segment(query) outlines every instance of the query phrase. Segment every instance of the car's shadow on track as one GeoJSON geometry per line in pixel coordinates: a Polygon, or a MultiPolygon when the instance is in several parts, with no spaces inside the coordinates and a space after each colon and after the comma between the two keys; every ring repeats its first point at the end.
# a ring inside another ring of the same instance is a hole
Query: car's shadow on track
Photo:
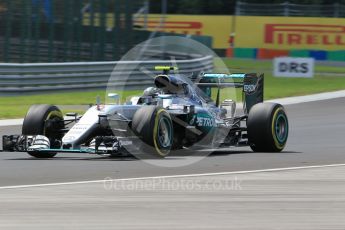
{"type": "Polygon", "coordinates": [[[230,151],[232,152],[226,151],[216,151],[209,155],[210,157],[214,157],[227,155],[244,154],[276,154],[274,155],[281,154],[300,154],[303,152],[293,151],[283,151],[278,153],[276,152],[262,152],[244,151],[230,151]]]}
{"type": "Polygon", "coordinates": [[[66,160],[71,161],[75,160],[78,161],[100,161],[104,160],[109,161],[134,161],[138,160],[138,159],[132,156],[119,157],[113,158],[115,157],[103,156],[98,156],[88,157],[82,156],[84,157],[73,156],[69,157],[57,156],[53,158],[38,158],[27,156],[29,157],[13,158],[5,159],[3,160],[18,161],[24,160],[27,161],[62,161],[66,160]]]}
{"type": "Polygon", "coordinates": [[[176,153],[171,154],[165,158],[157,158],[139,157],[141,156],[136,157],[132,155],[124,156],[111,157],[107,156],[86,156],[88,157],[82,156],[57,156],[53,158],[41,158],[41,159],[28,156],[29,157],[11,158],[5,159],[3,160],[24,161],[64,161],[66,160],[71,161],[75,160],[76,161],[121,161],[125,162],[145,160],[165,160],[163,161],[172,160],[183,160],[187,157],[218,157],[235,155],[250,154],[272,154],[277,155],[277,154],[281,155],[288,154],[300,154],[303,152],[293,151],[283,151],[279,153],[268,153],[270,152],[262,153],[254,152],[249,150],[245,150],[227,151],[217,150],[219,151],[214,151],[210,153],[206,153],[201,151],[180,151],[176,153]]]}

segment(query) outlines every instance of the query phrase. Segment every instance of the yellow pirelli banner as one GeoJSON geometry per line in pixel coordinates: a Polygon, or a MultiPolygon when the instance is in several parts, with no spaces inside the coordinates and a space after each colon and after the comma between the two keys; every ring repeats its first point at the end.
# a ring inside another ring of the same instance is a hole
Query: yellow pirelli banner
{"type": "Polygon", "coordinates": [[[341,50],[345,50],[345,19],[335,18],[323,18],[301,17],[264,17],[238,16],[236,19],[236,24],[235,47],[248,48],[257,48],[280,49],[290,50],[290,49],[341,50]]]}
{"type": "MultiPolygon", "coordinates": [[[[322,50],[345,50],[345,19],[339,18],[324,18],[302,17],[276,17],[254,16],[226,16],[204,15],[165,15],[164,22],[161,26],[162,15],[158,14],[149,14],[147,18],[142,17],[134,18],[134,24],[137,29],[144,28],[145,24],[148,31],[159,31],[180,34],[212,36],[213,40],[213,48],[218,49],[225,49],[230,47],[230,34],[234,34],[234,48],[256,48],[279,49],[289,50],[293,49],[322,50]]],[[[114,24],[113,14],[107,14],[106,19],[106,25],[108,29],[113,28],[114,24]]],[[[84,25],[89,25],[91,20],[90,15],[86,13],[84,16],[84,25]]],[[[95,17],[95,25],[99,25],[99,16],[96,12],[95,17]]]]}
{"type": "MultiPolygon", "coordinates": [[[[292,17],[275,17],[253,16],[222,16],[200,15],[167,15],[165,19],[165,24],[160,30],[166,32],[183,34],[204,35],[213,37],[213,48],[220,49],[225,49],[229,47],[229,37],[231,33],[235,33],[234,42],[235,47],[242,48],[257,48],[280,49],[291,50],[291,49],[324,50],[345,50],[345,19],[337,18],[292,17]]],[[[155,30],[160,22],[160,15],[150,14],[148,18],[148,30],[155,30]]],[[[135,24],[142,25],[143,21],[138,20],[135,24]]]]}
{"type": "MultiPolygon", "coordinates": [[[[145,24],[147,25],[147,30],[152,31],[160,31],[170,33],[182,34],[191,35],[198,35],[211,36],[213,39],[213,48],[220,49],[226,49],[229,45],[229,36],[231,32],[232,16],[221,16],[199,15],[166,15],[163,20],[161,14],[149,14],[147,18],[141,16],[137,18],[134,18],[134,24],[137,29],[144,28],[145,24]],[[161,23],[162,19],[164,22],[161,27],[161,23]]],[[[114,27],[114,15],[110,13],[106,15],[106,26],[108,30],[114,27]]],[[[89,13],[85,13],[83,17],[84,17],[83,25],[91,25],[91,17],[89,13]]],[[[95,13],[94,25],[99,26],[100,22],[100,18],[98,13],[95,13]]]]}
{"type": "MultiPolygon", "coordinates": [[[[229,36],[231,32],[232,16],[220,16],[198,15],[167,15],[164,19],[164,25],[161,29],[159,27],[161,20],[161,15],[157,14],[149,14],[147,21],[148,30],[152,31],[157,30],[169,33],[211,36],[213,39],[213,48],[220,49],[226,49],[229,45],[229,36]]],[[[135,21],[135,25],[139,26],[143,26],[145,21],[142,17],[141,19],[135,21]]]]}

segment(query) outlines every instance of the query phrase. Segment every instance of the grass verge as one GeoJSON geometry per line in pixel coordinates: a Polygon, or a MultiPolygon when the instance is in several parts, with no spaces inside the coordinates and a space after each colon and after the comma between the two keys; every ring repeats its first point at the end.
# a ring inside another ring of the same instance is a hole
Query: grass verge
{"type": "MultiPolygon", "coordinates": [[[[65,105],[88,105],[96,103],[96,97],[99,96],[102,102],[104,102],[106,93],[105,90],[97,90],[99,91],[79,92],[65,92],[50,94],[31,95],[25,96],[20,96],[0,97],[0,119],[15,118],[20,118],[24,117],[29,107],[33,104],[42,104],[65,105]]],[[[118,92],[121,96],[121,98],[126,98],[132,95],[140,95],[141,91],[127,91],[123,92],[118,92]]],[[[67,109],[62,112],[74,112],[83,113],[84,111],[80,109],[75,110],[67,109]]]]}

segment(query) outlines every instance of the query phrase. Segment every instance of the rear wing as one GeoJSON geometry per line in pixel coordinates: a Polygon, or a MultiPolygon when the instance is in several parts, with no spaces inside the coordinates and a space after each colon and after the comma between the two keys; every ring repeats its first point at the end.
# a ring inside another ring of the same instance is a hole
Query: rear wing
{"type": "Polygon", "coordinates": [[[211,88],[218,88],[217,98],[216,101],[216,105],[219,106],[220,95],[219,91],[223,88],[231,87],[238,88],[242,88],[243,96],[243,104],[244,112],[247,114],[252,107],[253,106],[258,103],[263,102],[264,90],[264,74],[248,73],[250,74],[238,73],[232,74],[205,74],[201,75],[195,83],[207,96],[211,97],[211,88]]]}

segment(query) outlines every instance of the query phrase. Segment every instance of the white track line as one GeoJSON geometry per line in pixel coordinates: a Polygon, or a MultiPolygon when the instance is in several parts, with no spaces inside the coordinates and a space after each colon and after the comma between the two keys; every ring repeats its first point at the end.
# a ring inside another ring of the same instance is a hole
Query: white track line
{"type": "Polygon", "coordinates": [[[315,94],[302,96],[290,97],[270,100],[267,102],[274,102],[279,103],[283,105],[297,104],[302,103],[318,101],[333,99],[345,97],[345,90],[339,90],[341,91],[328,92],[315,94]]]}
{"type": "Polygon", "coordinates": [[[7,189],[22,189],[27,188],[44,187],[53,186],[74,185],[85,184],[98,183],[126,181],[145,180],[163,179],[180,178],[193,177],[212,176],[227,175],[246,174],[253,173],[272,172],[287,171],[291,170],[312,169],[319,168],[338,167],[345,166],[345,164],[332,164],[328,165],[320,165],[308,166],[292,167],[280,168],[264,169],[258,170],[240,171],[226,172],[210,173],[196,174],[174,175],[165,176],[145,177],[132,178],[114,179],[108,179],[108,178],[101,180],[80,181],[70,182],[54,183],[38,184],[26,185],[4,186],[0,187],[0,190],[7,189]]]}
{"type": "Polygon", "coordinates": [[[9,126],[13,126],[22,125],[24,119],[9,119],[7,120],[0,120],[0,127],[9,126]]]}

